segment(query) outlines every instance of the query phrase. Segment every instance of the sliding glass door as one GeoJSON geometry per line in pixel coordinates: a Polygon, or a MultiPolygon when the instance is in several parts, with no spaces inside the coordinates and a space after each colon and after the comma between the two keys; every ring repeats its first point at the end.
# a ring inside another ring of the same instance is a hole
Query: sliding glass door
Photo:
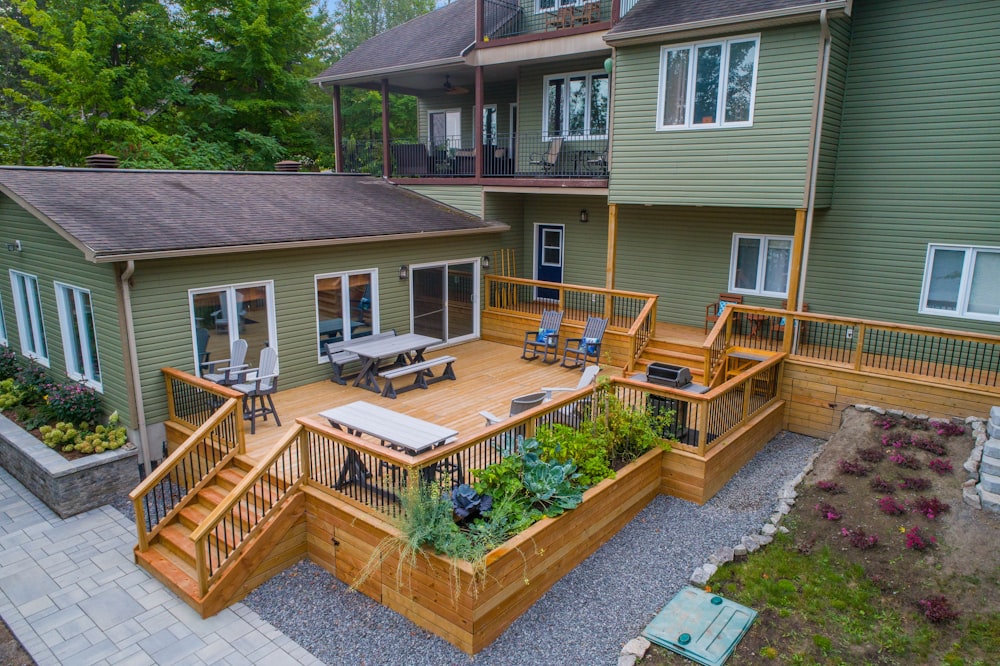
{"type": "Polygon", "coordinates": [[[415,333],[439,338],[446,342],[452,342],[475,338],[479,333],[478,305],[479,301],[479,260],[465,260],[456,262],[421,266],[411,266],[410,276],[411,294],[411,330],[415,333]]]}

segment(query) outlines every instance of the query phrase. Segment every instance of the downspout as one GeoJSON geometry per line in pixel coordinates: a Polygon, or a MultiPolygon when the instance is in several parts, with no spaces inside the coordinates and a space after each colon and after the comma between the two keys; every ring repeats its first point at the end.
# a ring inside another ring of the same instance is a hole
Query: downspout
{"type": "Polygon", "coordinates": [[[123,303],[125,334],[127,341],[127,348],[136,414],[136,426],[140,442],[141,463],[144,477],[152,471],[150,453],[142,393],[137,351],[134,332],[133,314],[131,304],[130,281],[135,271],[135,260],[127,260],[126,269],[120,277],[123,303]]]}
{"type": "Polygon", "coordinates": [[[806,217],[798,293],[794,309],[801,312],[804,302],[807,267],[810,252],[811,236],[815,207],[817,173],[820,159],[821,140],[831,47],[831,39],[826,8],[820,12],[820,20],[822,44],[821,49],[819,87],[816,98],[812,142],[812,152],[810,156],[809,181],[807,196],[806,217]]]}

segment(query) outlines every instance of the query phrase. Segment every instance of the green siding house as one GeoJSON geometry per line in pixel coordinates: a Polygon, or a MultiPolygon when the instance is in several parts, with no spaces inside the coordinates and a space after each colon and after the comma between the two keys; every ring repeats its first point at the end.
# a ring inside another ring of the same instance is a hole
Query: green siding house
{"type": "Polygon", "coordinates": [[[231,342],[241,337],[249,343],[248,362],[253,365],[264,346],[278,349],[280,386],[286,388],[327,379],[331,373],[321,345],[389,330],[422,332],[452,342],[479,336],[479,319],[416,318],[409,303],[448,298],[454,288],[477,304],[481,285],[481,258],[490,254],[509,226],[490,222],[383,181],[369,177],[302,173],[221,173],[0,167],[0,226],[3,230],[0,343],[46,367],[53,377],[81,380],[100,391],[106,411],[118,410],[147,459],[159,457],[167,406],[162,368],[171,367],[198,374],[201,361],[228,358],[231,342]]]}
{"type": "MultiPolygon", "coordinates": [[[[418,136],[392,137],[385,122],[382,137],[370,148],[384,177],[471,212],[507,222],[513,231],[502,240],[518,254],[518,276],[654,292],[661,296],[657,317],[664,321],[701,327],[706,307],[726,291],[742,294],[746,303],[996,334],[1000,320],[1000,171],[996,158],[1000,137],[1000,4],[979,0],[828,0],[646,0],[600,3],[599,16],[585,2],[496,4],[483,0],[460,0],[365,42],[314,80],[332,95],[338,129],[340,89],[349,85],[418,97],[418,136]],[[542,269],[542,255],[559,247],[558,270],[542,269]]],[[[353,138],[339,134],[338,169],[354,170],[353,138]]]]}

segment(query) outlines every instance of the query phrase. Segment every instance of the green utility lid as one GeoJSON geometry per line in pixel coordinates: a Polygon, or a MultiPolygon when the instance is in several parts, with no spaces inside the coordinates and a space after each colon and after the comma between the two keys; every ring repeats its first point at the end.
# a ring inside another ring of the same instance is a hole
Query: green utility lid
{"type": "Polygon", "coordinates": [[[757,612],[742,605],[690,586],[682,590],[663,608],[643,631],[642,635],[650,641],[706,666],[720,666],[725,663],[756,617],[757,612]]]}

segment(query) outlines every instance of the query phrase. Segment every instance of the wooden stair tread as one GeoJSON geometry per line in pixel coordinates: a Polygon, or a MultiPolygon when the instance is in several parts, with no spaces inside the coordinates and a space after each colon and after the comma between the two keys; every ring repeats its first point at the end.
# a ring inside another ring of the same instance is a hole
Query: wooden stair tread
{"type": "Polygon", "coordinates": [[[227,492],[240,483],[246,477],[246,472],[233,466],[228,466],[217,473],[217,479],[216,484],[220,480],[227,484],[228,484],[227,492]]]}
{"type": "Polygon", "coordinates": [[[196,601],[200,600],[199,589],[195,569],[188,565],[167,549],[160,545],[153,545],[146,551],[135,551],[136,561],[181,596],[185,596],[196,601]]]}
{"type": "Polygon", "coordinates": [[[180,557],[193,568],[195,561],[195,547],[194,542],[190,539],[191,530],[176,521],[162,528],[159,534],[160,540],[158,543],[162,543],[171,552],[176,554],[180,557]]]}

